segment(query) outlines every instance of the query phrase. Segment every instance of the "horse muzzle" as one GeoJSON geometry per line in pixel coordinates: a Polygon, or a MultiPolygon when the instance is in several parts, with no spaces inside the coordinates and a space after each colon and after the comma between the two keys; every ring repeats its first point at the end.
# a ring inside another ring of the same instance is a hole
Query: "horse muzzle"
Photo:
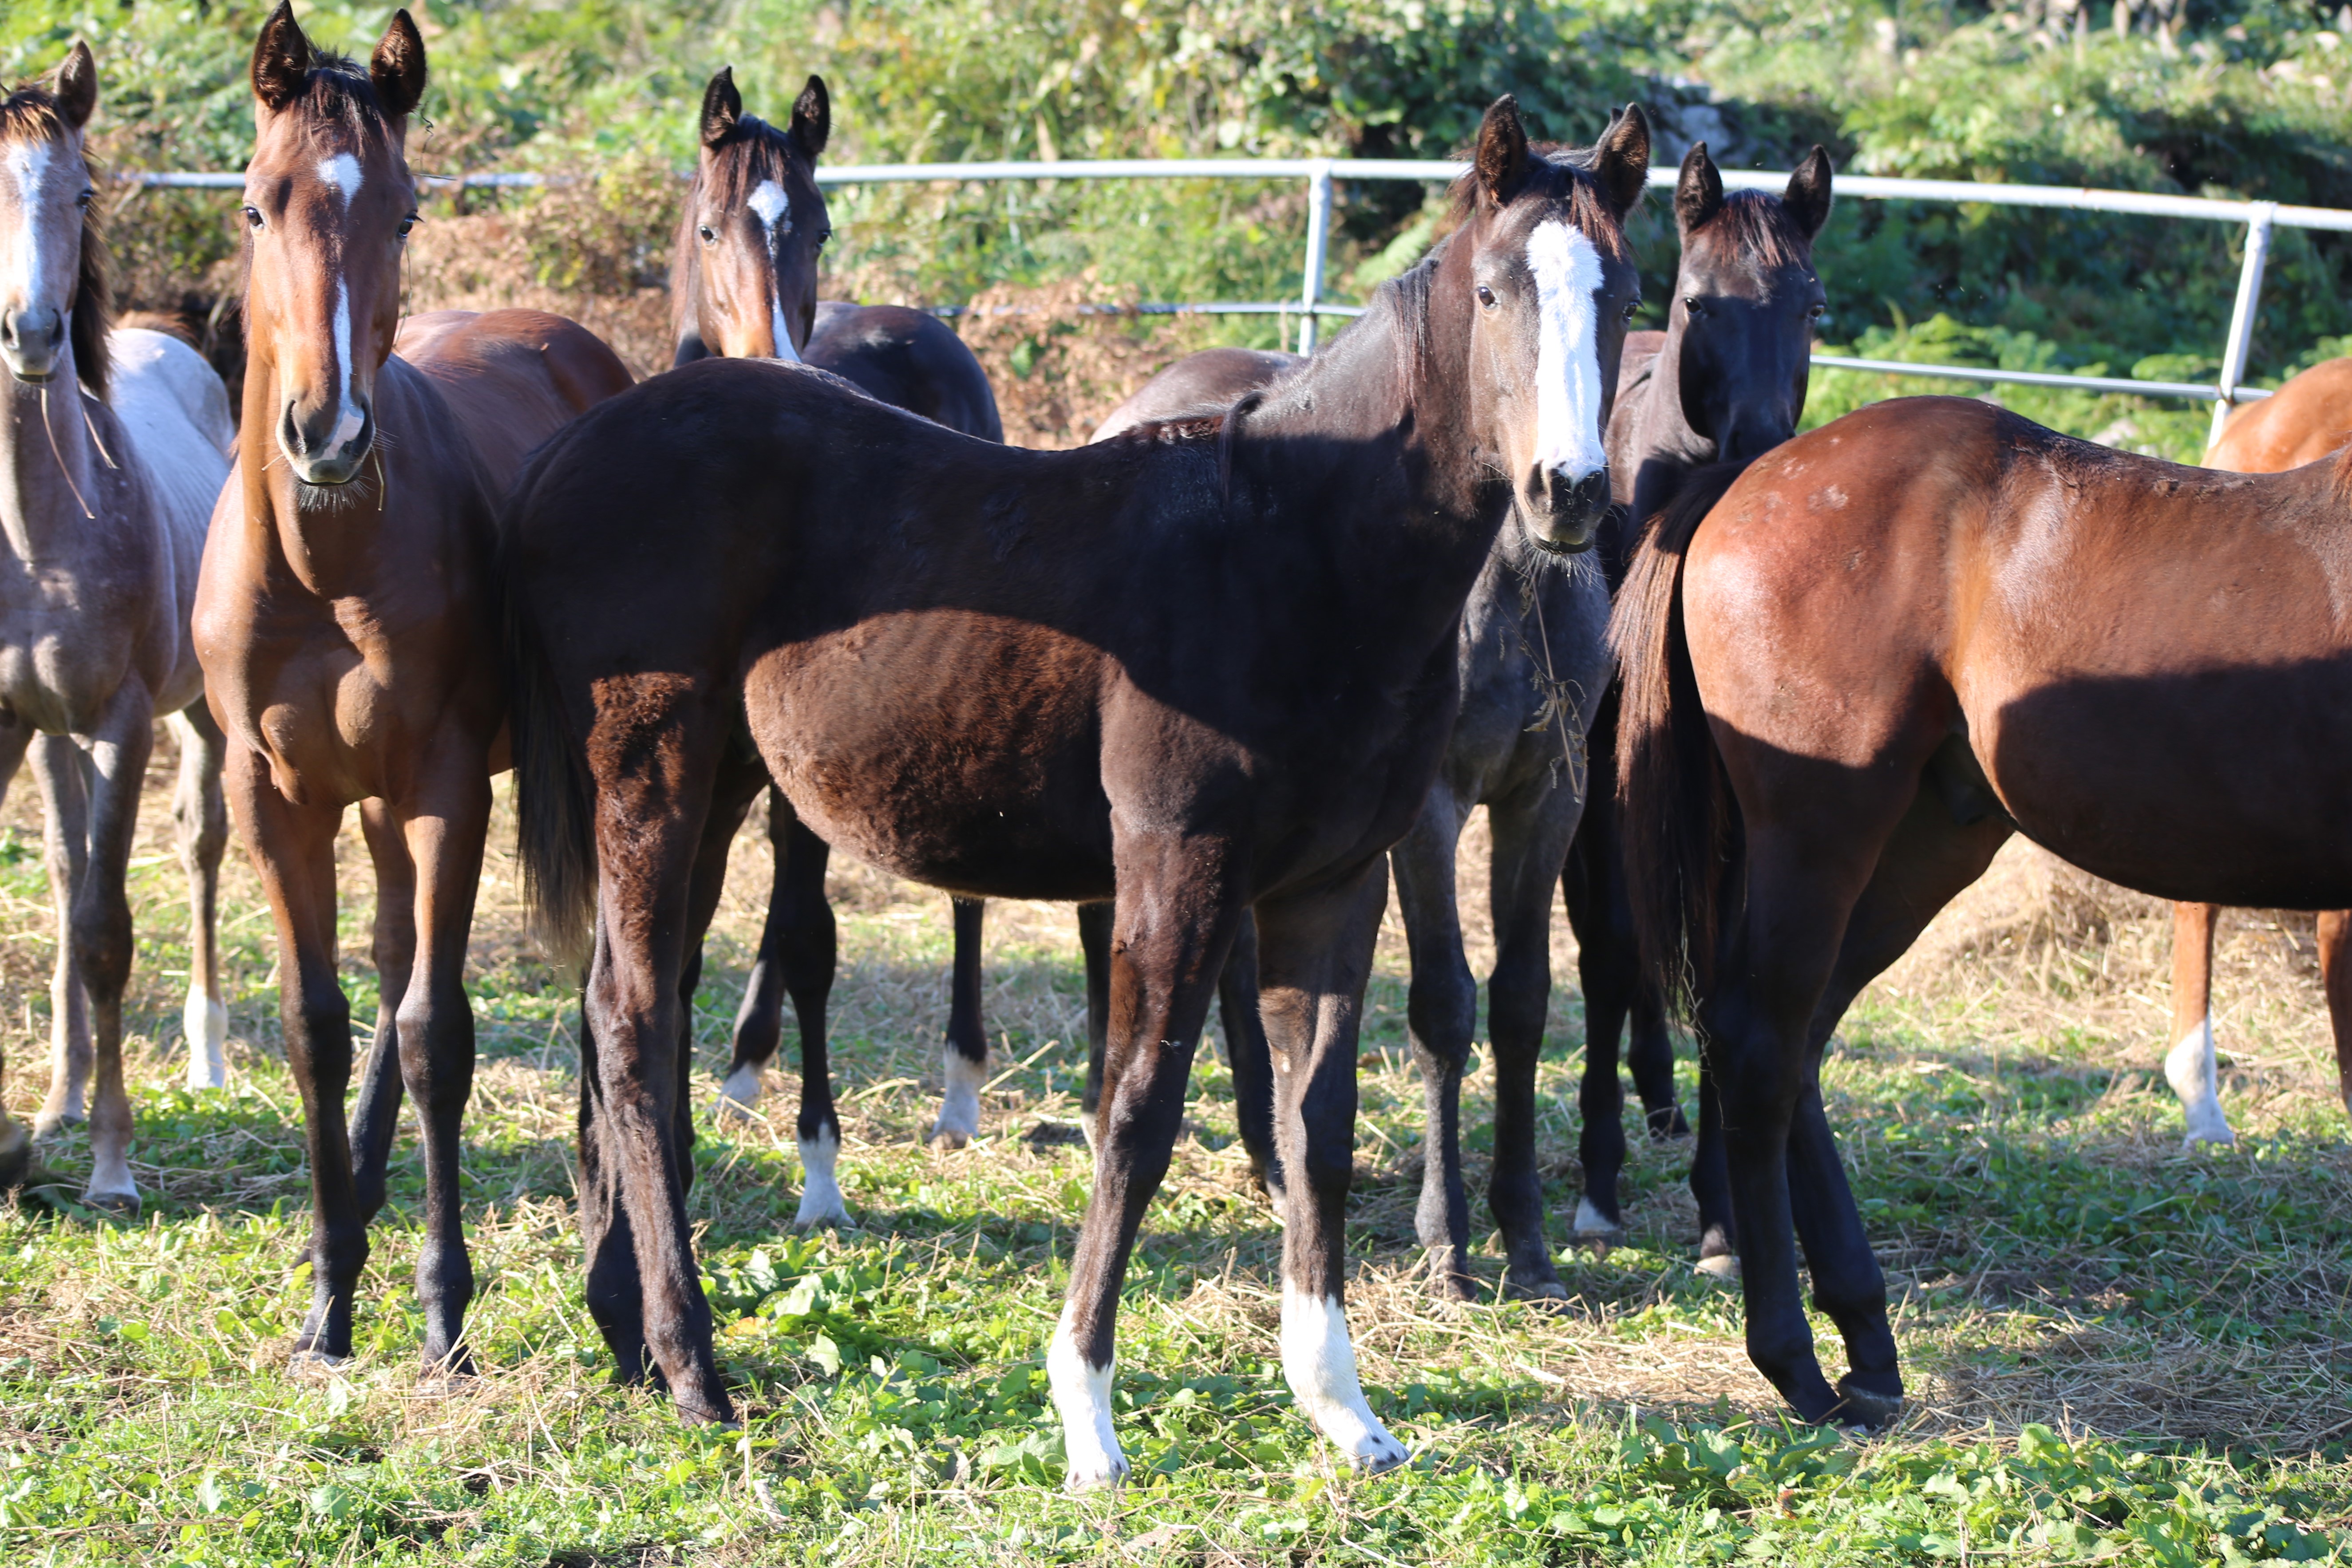
{"type": "Polygon", "coordinates": [[[305,483],[324,486],[342,485],[356,476],[373,447],[374,429],[372,408],[362,403],[357,406],[324,403],[303,414],[297,403],[287,404],[277,433],[280,447],[294,474],[305,483]]]}
{"type": "Polygon", "coordinates": [[[1608,470],[1603,467],[1577,477],[1561,468],[1534,468],[1519,488],[1518,507],[1529,538],[1540,548],[1559,553],[1574,553],[1591,548],[1612,500],[1608,470]]]}
{"type": "Polygon", "coordinates": [[[5,359],[11,374],[20,382],[36,384],[46,384],[54,377],[66,336],[63,313],[50,307],[30,307],[0,313],[0,359],[5,359]]]}

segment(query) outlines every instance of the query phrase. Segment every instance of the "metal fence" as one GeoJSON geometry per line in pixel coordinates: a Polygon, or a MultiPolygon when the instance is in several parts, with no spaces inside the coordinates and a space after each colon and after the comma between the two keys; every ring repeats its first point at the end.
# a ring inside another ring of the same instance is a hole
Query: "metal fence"
{"type": "MultiPolygon", "coordinates": [[[[2246,230],[2238,289],[2216,383],[2179,383],[1813,354],[1811,363],[1825,368],[2213,402],[2215,436],[2233,405],[2271,395],[2242,384],[2271,239],[2278,226],[2352,233],[2352,211],[2084,188],[1841,175],[1835,181],[1840,197],[2041,207],[2242,224],[2246,230]]],[[[1299,353],[1313,352],[1320,318],[1357,316],[1360,308],[1324,300],[1322,288],[1336,186],[1356,181],[1451,182],[1467,170],[1465,163],[1412,160],[1205,159],[1188,160],[1023,161],[832,166],[817,172],[820,185],[1112,179],[1237,179],[1306,182],[1309,210],[1300,297],[1297,300],[1156,304],[1140,307],[1145,313],[1299,315],[1299,353]]],[[[127,172],[123,178],[153,188],[242,189],[242,174],[127,172]]],[[[526,188],[542,184],[541,176],[525,172],[422,177],[444,188],[526,188]]],[[[1786,184],[1785,174],[1726,171],[1723,179],[1728,188],[1776,190],[1786,184]]],[[[1653,188],[1672,189],[1675,174],[1654,169],[1648,180],[1653,188]]]]}

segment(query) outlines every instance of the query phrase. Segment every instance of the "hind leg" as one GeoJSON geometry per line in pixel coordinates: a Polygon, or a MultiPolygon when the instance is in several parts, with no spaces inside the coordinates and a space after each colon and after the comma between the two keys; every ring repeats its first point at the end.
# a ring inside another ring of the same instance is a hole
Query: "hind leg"
{"type": "Polygon", "coordinates": [[[1581,810],[1574,790],[1546,784],[1521,798],[1488,804],[1492,833],[1491,907],[1497,952],[1489,984],[1489,1029],[1495,1058],[1495,1148],[1488,1198],[1508,1257],[1507,1287],[1513,1294],[1531,1299],[1566,1299],[1544,1233],[1544,1207],[1536,1139],[1537,1079],[1551,991],[1549,953],[1551,901],[1581,810]]]}
{"type": "Polygon", "coordinates": [[[1243,910],[1219,985],[1219,1003],[1235,1095],[1238,1129],[1258,1184],[1266,1193],[1277,1220],[1284,1214],[1284,1182],[1275,1135],[1276,1096],[1276,1075],[1260,1011],[1256,931],[1254,912],[1243,910]]]}
{"type": "Polygon", "coordinates": [[[1456,1300],[1475,1300],[1478,1287],[1469,1267],[1469,1212],[1460,1163],[1459,1087],[1471,1050],[1476,1014],[1476,986],[1463,952],[1454,876],[1455,850],[1466,810],[1442,779],[1433,784],[1407,837],[1391,850],[1400,906],[1407,931],[1411,969],[1408,1000],[1409,1034],[1423,1080],[1425,1102],[1424,1169],[1415,1224],[1439,1294],[1456,1300]]]}
{"type": "Polygon", "coordinates": [[[2339,1076],[2339,1095],[2348,1110],[2352,1110],[2352,910],[2329,910],[2318,916],[2317,942],[2325,994],[2330,1015],[2339,1076]]]}
{"type": "Polygon", "coordinates": [[[217,941],[218,871],[228,832],[222,783],[226,742],[202,699],[168,721],[179,743],[180,756],[173,807],[176,838],[190,891],[190,980],[182,1018],[189,1053],[185,1080],[194,1089],[218,1089],[226,1084],[226,1013],[220,988],[217,941]]]}
{"type": "Polygon", "coordinates": [[[1081,1095],[1081,1122],[1090,1149],[1098,1149],[1098,1109],[1104,1082],[1109,1010],[1112,935],[1115,907],[1109,900],[1079,904],[1076,911],[1085,968],[1087,1005],[1087,1070],[1081,1095]]]}
{"type": "Polygon", "coordinates": [[[962,1148],[979,1131],[981,1113],[979,1093],[987,1078],[988,1045],[982,1016],[982,957],[984,901],[957,897],[951,900],[953,946],[950,1016],[943,1049],[944,1095],[930,1137],[949,1149],[962,1148]]]}
{"type": "MultiPolygon", "coordinates": [[[[756,956],[733,1026],[731,1058],[715,1110],[720,1120],[741,1116],[757,1105],[763,1092],[765,1070],[780,1047],[790,951],[810,938],[798,923],[807,893],[793,878],[805,868],[794,866],[791,854],[791,834],[798,821],[781,791],[770,785],[768,824],[773,866],[771,900],[756,956]]],[[[822,900],[821,872],[816,895],[822,900]]]]}
{"type": "Polygon", "coordinates": [[[2176,903],[2173,962],[2174,1041],[2165,1061],[2166,1078],[2183,1105],[2186,1142],[2234,1143],[2234,1138],[2218,1098],[2216,1045],[2210,1020],[2210,964],[2218,907],[2210,904],[2176,903]]]}
{"type": "MultiPolygon", "coordinates": [[[[31,1171],[33,1132],[8,1111],[5,1095],[6,1058],[4,1041],[0,1042],[0,1192],[22,1184],[31,1171]]],[[[22,722],[11,716],[0,719],[0,800],[4,800],[34,733],[22,722]]]]}
{"type": "Polygon", "coordinates": [[[51,982],[52,1022],[51,1079],[48,1090],[34,1124],[35,1137],[47,1137],[62,1125],[85,1119],[92,1056],[87,996],[74,958],[73,909],[89,864],[89,780],[88,762],[70,737],[40,735],[32,739],[31,758],[44,805],[44,847],[58,938],[58,952],[51,982]]]}
{"type": "Polygon", "coordinates": [[[1617,853],[1612,833],[1613,802],[1600,776],[1607,752],[1595,745],[1593,791],[1561,875],[1563,900],[1579,945],[1579,968],[1585,1016],[1585,1055],[1579,1096],[1580,1121],[1579,1152],[1583,1185],[1571,1229],[1576,1242],[1607,1246],[1622,1238],[1624,1226],[1618,1195],[1626,1147],[1622,1125],[1623,1096],[1619,1069],[1619,1043],[1639,973],[1616,942],[1608,905],[1608,860],[1617,853]]]}

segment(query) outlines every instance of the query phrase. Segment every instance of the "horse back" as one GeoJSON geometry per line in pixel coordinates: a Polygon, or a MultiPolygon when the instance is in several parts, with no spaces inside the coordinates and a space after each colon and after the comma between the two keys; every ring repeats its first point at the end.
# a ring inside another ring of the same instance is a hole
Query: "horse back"
{"type": "Polygon", "coordinates": [[[982,365],[968,346],[944,322],[924,311],[903,307],[829,304],[821,308],[803,357],[806,363],[843,377],[881,401],[984,440],[1003,441],[1000,411],[982,365]]]}
{"type": "Polygon", "coordinates": [[[1269,386],[1306,362],[1296,354],[1235,347],[1219,347],[1195,352],[1162,371],[1113,410],[1090,437],[1097,443],[1144,424],[1194,417],[1223,411],[1249,392],[1269,386]]]}
{"type": "Polygon", "coordinates": [[[394,353],[431,380],[481,458],[494,495],[501,492],[519,471],[525,456],[588,407],[633,385],[633,378],[611,349],[592,332],[565,318],[543,311],[512,309],[483,312],[436,311],[407,318],[394,343],[394,353]]]}
{"type": "Polygon", "coordinates": [[[2206,466],[2241,473],[2279,472],[2305,465],[2352,443],[2352,358],[2337,358],[2299,373],[2271,397],[2245,405],[2232,416],[2205,458],[2206,466]]]}

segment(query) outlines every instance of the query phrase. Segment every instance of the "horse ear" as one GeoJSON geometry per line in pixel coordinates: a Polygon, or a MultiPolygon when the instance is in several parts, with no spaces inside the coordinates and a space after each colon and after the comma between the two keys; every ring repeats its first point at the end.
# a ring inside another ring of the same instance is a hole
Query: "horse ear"
{"type": "Polygon", "coordinates": [[[95,110],[98,94],[98,80],[94,58],[85,43],[77,40],[58,71],[54,93],[58,112],[69,128],[78,132],[85,126],[95,110]]]}
{"type": "Polygon", "coordinates": [[[1675,197],[1675,210],[1679,229],[1685,236],[1702,227],[1721,211],[1724,200],[1724,188],[1718,169],[1713,162],[1704,140],[1694,143],[1682,163],[1675,197]]]}
{"type": "Polygon", "coordinates": [[[267,21],[257,39],[250,68],[251,84],[257,100],[272,113],[285,109],[301,90],[310,68],[311,46],[295,20],[290,0],[281,0],[267,21]]]}
{"type": "Polygon", "coordinates": [[[700,116],[700,142],[705,148],[715,148],[734,133],[742,112],[741,98],[733,82],[730,66],[722,68],[711,78],[706,89],[700,116]]]}
{"type": "Polygon", "coordinates": [[[1651,150],[1651,134],[1646,117],[1638,103],[1627,103],[1622,115],[1615,119],[1598,142],[1592,171],[1613,214],[1621,220],[1639,203],[1646,184],[1651,150]]]}
{"type": "Polygon", "coordinates": [[[1479,189],[1496,204],[1506,203],[1517,190],[1527,171],[1529,155],[1528,143],[1515,96],[1507,94],[1496,100],[1484,115],[1476,144],[1475,165],[1479,189]]]}
{"type": "Polygon", "coordinates": [[[812,74],[792,109],[791,134],[812,162],[821,154],[829,138],[830,116],[829,93],[822,77],[812,74]]]}
{"type": "Polygon", "coordinates": [[[411,113],[422,100],[427,79],[426,49],[422,36],[407,9],[397,9],[370,59],[370,75],[380,106],[388,118],[398,120],[411,113]]]}
{"type": "Polygon", "coordinates": [[[1830,216],[1832,201],[1832,165],[1823,148],[1817,143],[1791,176],[1783,195],[1784,204],[1809,238],[1817,236],[1830,216]]]}

